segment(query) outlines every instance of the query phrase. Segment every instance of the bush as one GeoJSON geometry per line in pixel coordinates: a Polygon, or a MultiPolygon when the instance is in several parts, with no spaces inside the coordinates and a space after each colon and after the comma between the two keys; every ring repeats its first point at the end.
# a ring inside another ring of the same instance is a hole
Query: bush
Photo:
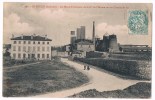
{"type": "Polygon", "coordinates": [[[133,85],[126,88],[122,90],[120,90],[106,91],[100,92],[95,89],[92,89],[81,92],[77,94],[75,94],[71,96],[68,97],[72,97],[76,98],[74,97],[85,98],[97,98],[95,97],[104,98],[150,98],[151,96],[151,83],[141,82],[138,83],[133,85]]]}

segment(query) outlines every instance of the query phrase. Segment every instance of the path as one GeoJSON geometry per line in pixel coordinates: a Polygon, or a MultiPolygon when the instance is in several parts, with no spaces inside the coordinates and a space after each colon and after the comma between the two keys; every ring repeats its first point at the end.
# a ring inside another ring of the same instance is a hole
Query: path
{"type": "Polygon", "coordinates": [[[56,98],[57,97],[61,98],[62,97],[66,97],[80,92],[83,91],[91,89],[95,89],[99,91],[107,91],[119,89],[123,89],[129,86],[138,83],[136,82],[140,82],[139,80],[123,79],[119,77],[111,75],[111,74],[106,73],[102,71],[97,70],[92,68],[88,71],[87,70],[83,70],[83,65],[72,61],[70,61],[67,59],[61,58],[62,62],[63,62],[75,68],[79,71],[85,74],[90,78],[90,82],[79,87],[71,89],[65,90],[60,91],[52,93],[48,93],[40,95],[34,96],[35,97],[52,97],[56,98]]]}

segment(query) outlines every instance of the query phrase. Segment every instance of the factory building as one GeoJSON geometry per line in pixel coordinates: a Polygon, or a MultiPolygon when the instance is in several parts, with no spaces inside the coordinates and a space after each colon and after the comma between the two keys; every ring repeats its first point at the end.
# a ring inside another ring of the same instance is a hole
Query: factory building
{"type": "Polygon", "coordinates": [[[94,43],[92,43],[88,41],[80,41],[82,42],[78,42],[77,45],[77,49],[78,51],[82,51],[87,52],[96,50],[95,49],[95,48],[93,44],[94,43]]]}
{"type": "Polygon", "coordinates": [[[71,44],[75,43],[76,39],[75,31],[71,31],[71,38],[70,42],[71,44]]]}
{"type": "Polygon", "coordinates": [[[85,26],[81,26],[80,28],[77,28],[77,39],[85,39],[85,26]]]}
{"type": "Polygon", "coordinates": [[[114,35],[111,35],[107,36],[109,35],[104,35],[103,38],[103,40],[98,40],[100,39],[96,40],[96,49],[97,51],[110,52],[118,52],[119,51],[119,47],[117,41],[117,36],[113,34],[114,35]]]}
{"type": "Polygon", "coordinates": [[[77,28],[77,39],[81,39],[81,31],[80,33],[81,28],[77,28]]]}
{"type": "Polygon", "coordinates": [[[114,35],[109,35],[109,52],[118,52],[119,51],[119,47],[117,42],[117,38],[116,35],[112,34],[114,35]]]}
{"type": "Polygon", "coordinates": [[[85,39],[85,26],[81,26],[80,29],[80,39],[85,39]]]}
{"type": "Polygon", "coordinates": [[[103,46],[102,44],[103,48],[102,47],[103,51],[108,51],[109,49],[108,50],[109,46],[109,36],[103,36],[103,46]]]}
{"type": "Polygon", "coordinates": [[[84,40],[85,41],[80,41],[76,43],[76,50],[75,50],[71,53],[72,57],[80,57],[85,58],[87,53],[88,52],[96,50],[95,49],[94,44],[92,42],[84,40]]]}
{"type": "Polygon", "coordinates": [[[95,51],[95,22],[93,22],[93,31],[92,40],[90,40],[86,39],[85,34],[86,34],[85,27],[86,26],[80,26],[80,28],[77,28],[76,33],[77,33],[76,38],[76,40],[75,37],[74,33],[75,32],[71,31],[71,43],[70,48],[71,56],[74,57],[74,56],[79,57],[86,57],[86,54],[91,51],[95,51]],[[73,40],[75,39],[75,41],[73,40]]]}
{"type": "Polygon", "coordinates": [[[120,45],[120,50],[123,52],[151,52],[152,49],[150,49],[152,48],[147,45],[129,45],[125,44],[127,45],[120,45]]]}

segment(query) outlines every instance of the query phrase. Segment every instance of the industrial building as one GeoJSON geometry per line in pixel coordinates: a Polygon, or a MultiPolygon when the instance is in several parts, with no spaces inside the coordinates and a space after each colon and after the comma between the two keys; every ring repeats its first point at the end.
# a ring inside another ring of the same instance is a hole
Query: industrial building
{"type": "Polygon", "coordinates": [[[76,33],[77,31],[77,37],[75,38],[80,39],[82,39],[80,40],[85,39],[85,26],[81,26],[79,29],[78,27],[76,33]]]}
{"type": "Polygon", "coordinates": [[[85,26],[81,26],[80,29],[80,39],[85,39],[85,26]]]}
{"type": "Polygon", "coordinates": [[[96,51],[110,52],[119,52],[119,47],[117,41],[117,36],[113,34],[111,35],[105,35],[103,36],[103,40],[99,40],[98,38],[96,41],[96,51]]]}
{"type": "Polygon", "coordinates": [[[71,44],[75,43],[76,39],[75,31],[71,31],[71,38],[70,42],[71,44]]]}
{"type": "Polygon", "coordinates": [[[125,52],[149,52],[150,51],[151,53],[152,48],[147,45],[120,45],[120,51],[125,52]]]}
{"type": "MultiPolygon", "coordinates": [[[[80,28],[77,28],[77,33],[75,36],[75,31],[71,31],[71,44],[69,45],[70,51],[69,51],[72,57],[75,58],[73,57],[87,58],[92,57],[90,58],[97,57],[107,57],[109,56],[109,52],[111,53],[115,53],[115,54],[123,52],[131,52],[151,51],[151,48],[146,45],[120,45],[117,41],[117,36],[114,34],[108,35],[108,33],[105,33],[104,37],[103,35],[103,39],[97,38],[95,36],[95,21],[93,21],[92,29],[92,39],[90,40],[86,39],[85,36],[85,26],[81,26],[80,28]]],[[[65,50],[68,51],[67,49],[65,50]]],[[[67,48],[67,46],[65,47],[67,48]]]]}
{"type": "Polygon", "coordinates": [[[80,41],[82,42],[78,42],[77,45],[77,50],[80,51],[87,52],[96,50],[95,49],[95,47],[93,43],[86,41],[80,41]]]}
{"type": "Polygon", "coordinates": [[[80,30],[82,29],[78,28],[77,29],[76,33],[77,31],[77,39],[81,39],[81,34],[80,30]]]}
{"type": "Polygon", "coordinates": [[[119,47],[117,41],[117,36],[113,34],[114,35],[109,35],[109,52],[119,52],[119,47]]]}
{"type": "Polygon", "coordinates": [[[77,33],[75,36],[75,31],[71,31],[71,41],[70,48],[71,56],[82,57],[86,57],[86,53],[91,51],[95,51],[95,22],[93,22],[93,31],[92,40],[90,40],[86,39],[85,35],[86,31],[85,30],[85,26],[81,26],[79,29],[78,27],[76,31],[77,33]],[[76,35],[76,39],[75,37],[76,35]]]}

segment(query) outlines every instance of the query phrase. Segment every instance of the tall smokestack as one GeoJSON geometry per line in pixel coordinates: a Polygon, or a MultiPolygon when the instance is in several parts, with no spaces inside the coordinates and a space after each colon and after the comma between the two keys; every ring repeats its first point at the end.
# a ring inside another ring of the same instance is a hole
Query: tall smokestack
{"type": "Polygon", "coordinates": [[[93,21],[93,29],[92,40],[95,45],[95,21],[93,21]]]}

